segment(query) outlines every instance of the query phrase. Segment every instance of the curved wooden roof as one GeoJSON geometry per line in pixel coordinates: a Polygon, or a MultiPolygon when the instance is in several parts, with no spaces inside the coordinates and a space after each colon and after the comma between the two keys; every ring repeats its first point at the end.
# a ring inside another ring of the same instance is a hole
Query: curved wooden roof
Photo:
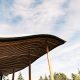
{"type": "Polygon", "coordinates": [[[14,68],[15,68],[15,72],[21,70],[29,65],[29,61],[31,60],[31,64],[32,63],[40,57],[46,53],[46,46],[50,47],[49,48],[49,50],[51,50],[60,45],[64,43],[65,41],[55,36],[46,34],[39,34],[41,35],[37,35],[27,36],[21,37],[5,38],[0,38],[0,74],[7,74],[12,73],[13,69],[14,68]]]}

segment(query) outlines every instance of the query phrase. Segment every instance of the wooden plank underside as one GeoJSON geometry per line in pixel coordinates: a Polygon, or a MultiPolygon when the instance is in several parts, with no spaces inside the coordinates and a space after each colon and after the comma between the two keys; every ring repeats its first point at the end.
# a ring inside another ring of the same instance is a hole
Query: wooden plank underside
{"type": "Polygon", "coordinates": [[[17,71],[18,71],[28,66],[29,66],[29,63],[31,57],[31,63],[32,63],[40,57],[46,53],[46,47],[48,44],[49,50],[51,50],[60,45],[64,43],[65,41],[59,38],[52,35],[46,35],[44,34],[42,35],[26,36],[26,37],[10,38],[0,38],[0,74],[8,74],[12,73],[14,67],[16,72],[17,71]]]}

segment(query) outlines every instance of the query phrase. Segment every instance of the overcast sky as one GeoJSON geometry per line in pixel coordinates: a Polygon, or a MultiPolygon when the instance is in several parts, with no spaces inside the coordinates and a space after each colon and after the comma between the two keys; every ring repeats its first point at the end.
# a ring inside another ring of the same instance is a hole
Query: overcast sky
{"type": "MultiPolygon", "coordinates": [[[[26,35],[43,34],[51,34],[57,36],[66,41],[67,41],[65,44],[60,46],[56,48],[50,52],[51,54],[50,53],[52,64],[53,72],[62,72],[67,74],[70,78],[70,74],[78,71],[78,67],[80,70],[80,0],[0,0],[0,37],[21,36],[26,35]]],[[[41,75],[45,76],[44,75],[46,74],[47,76],[49,73],[48,65],[46,55],[45,55],[32,64],[32,80],[36,80],[41,75]]],[[[23,77],[28,79],[28,68],[27,68],[23,70],[22,71],[23,77]]]]}

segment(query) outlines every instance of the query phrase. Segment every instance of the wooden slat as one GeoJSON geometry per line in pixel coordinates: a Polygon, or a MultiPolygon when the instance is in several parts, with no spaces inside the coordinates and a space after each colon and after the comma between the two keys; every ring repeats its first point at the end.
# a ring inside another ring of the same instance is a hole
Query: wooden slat
{"type": "Polygon", "coordinates": [[[29,66],[29,61],[30,61],[29,57],[31,57],[31,63],[32,63],[40,57],[46,53],[46,45],[48,45],[50,50],[51,50],[60,45],[64,43],[65,41],[59,38],[52,35],[42,34],[41,35],[27,36],[23,37],[19,37],[15,38],[17,37],[11,38],[0,38],[0,73],[4,73],[2,74],[8,73],[6,74],[12,73],[12,72],[11,68],[15,67],[17,69],[14,71],[18,71],[28,66],[29,66]],[[47,44],[46,42],[47,40],[47,44]]]}

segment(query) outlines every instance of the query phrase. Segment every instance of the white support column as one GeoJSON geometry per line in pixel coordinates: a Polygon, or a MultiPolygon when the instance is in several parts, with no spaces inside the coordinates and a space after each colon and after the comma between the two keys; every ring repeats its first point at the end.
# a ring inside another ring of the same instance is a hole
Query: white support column
{"type": "Polygon", "coordinates": [[[50,58],[48,52],[49,52],[49,48],[48,45],[46,49],[47,51],[47,55],[48,63],[50,74],[50,79],[53,80],[54,80],[54,76],[53,75],[51,63],[50,58]]]}

